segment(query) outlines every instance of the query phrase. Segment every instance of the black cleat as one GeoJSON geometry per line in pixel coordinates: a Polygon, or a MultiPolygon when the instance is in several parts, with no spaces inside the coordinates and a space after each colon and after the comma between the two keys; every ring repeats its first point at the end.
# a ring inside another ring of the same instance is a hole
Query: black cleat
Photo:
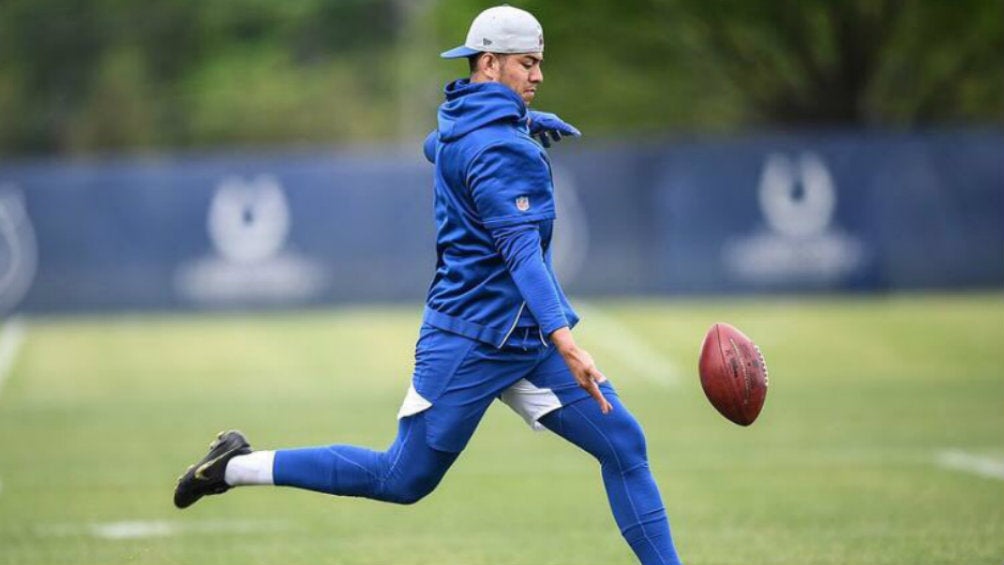
{"type": "Polygon", "coordinates": [[[234,456],[250,454],[252,450],[246,438],[238,431],[232,430],[219,433],[216,440],[211,443],[209,453],[194,465],[190,466],[184,474],[178,479],[178,483],[174,493],[174,505],[180,509],[187,508],[204,496],[224,493],[231,488],[224,480],[226,465],[234,456]]]}

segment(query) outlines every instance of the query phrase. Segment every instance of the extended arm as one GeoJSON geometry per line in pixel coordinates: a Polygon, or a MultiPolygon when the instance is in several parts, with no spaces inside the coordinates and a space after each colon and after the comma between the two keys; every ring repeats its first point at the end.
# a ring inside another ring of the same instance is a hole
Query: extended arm
{"type": "Polygon", "coordinates": [[[543,257],[538,223],[529,223],[493,229],[491,233],[513,279],[544,334],[554,343],[576,380],[599,404],[603,413],[608,413],[612,408],[597,385],[606,380],[603,374],[597,369],[591,356],[576,345],[561,305],[555,285],[546,268],[543,257]]]}
{"type": "MultiPolygon", "coordinates": [[[[549,148],[552,142],[560,141],[565,136],[580,137],[581,133],[577,128],[563,121],[556,114],[531,110],[529,110],[529,132],[531,136],[536,137],[545,148],[549,148]]],[[[435,163],[436,145],[439,134],[438,130],[432,130],[426,137],[423,143],[423,154],[430,163],[435,163]]]]}
{"type": "Polygon", "coordinates": [[[528,143],[501,143],[487,148],[471,162],[467,176],[470,189],[479,217],[491,233],[497,249],[503,258],[516,285],[542,330],[556,346],[579,385],[589,392],[606,414],[611,408],[597,385],[605,379],[587,353],[576,346],[565,318],[555,283],[544,262],[539,223],[555,219],[550,167],[538,147],[528,143]]]}
{"type": "Polygon", "coordinates": [[[577,137],[581,136],[581,132],[575,127],[565,122],[555,114],[547,112],[528,110],[530,135],[538,138],[540,142],[545,148],[550,148],[552,141],[556,142],[561,140],[563,136],[570,136],[577,137]]]}

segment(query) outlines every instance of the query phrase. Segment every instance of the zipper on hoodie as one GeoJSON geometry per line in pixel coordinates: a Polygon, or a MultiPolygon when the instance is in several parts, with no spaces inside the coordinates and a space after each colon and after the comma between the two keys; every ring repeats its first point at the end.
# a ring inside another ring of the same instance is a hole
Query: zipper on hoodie
{"type": "Polygon", "coordinates": [[[515,329],[518,322],[526,305],[526,301],[523,301],[512,323],[510,328],[501,342],[497,347],[499,349],[503,347],[515,329]]]}

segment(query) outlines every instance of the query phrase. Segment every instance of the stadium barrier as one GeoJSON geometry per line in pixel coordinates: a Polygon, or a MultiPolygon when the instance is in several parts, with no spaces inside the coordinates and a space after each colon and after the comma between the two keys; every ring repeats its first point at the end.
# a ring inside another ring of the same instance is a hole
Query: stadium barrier
{"type": "MultiPolygon", "coordinates": [[[[764,135],[730,139],[615,144],[564,142],[551,151],[560,217],[554,247],[557,267],[569,292],[590,295],[870,291],[1004,287],[1004,132],[991,129],[917,134],[832,133],[764,135]]],[[[350,302],[421,300],[435,267],[431,169],[417,146],[408,148],[111,158],[97,161],[42,160],[0,163],[0,313],[24,312],[291,307],[350,302]]]]}

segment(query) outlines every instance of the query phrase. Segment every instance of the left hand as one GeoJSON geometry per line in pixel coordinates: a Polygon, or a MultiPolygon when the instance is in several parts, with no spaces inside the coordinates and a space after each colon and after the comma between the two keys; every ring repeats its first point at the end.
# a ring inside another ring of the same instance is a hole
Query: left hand
{"type": "Polygon", "coordinates": [[[545,148],[550,148],[552,141],[556,142],[561,140],[563,136],[570,136],[577,137],[581,136],[581,132],[576,128],[560,119],[556,114],[530,110],[529,112],[529,125],[530,135],[538,138],[545,148]]]}

